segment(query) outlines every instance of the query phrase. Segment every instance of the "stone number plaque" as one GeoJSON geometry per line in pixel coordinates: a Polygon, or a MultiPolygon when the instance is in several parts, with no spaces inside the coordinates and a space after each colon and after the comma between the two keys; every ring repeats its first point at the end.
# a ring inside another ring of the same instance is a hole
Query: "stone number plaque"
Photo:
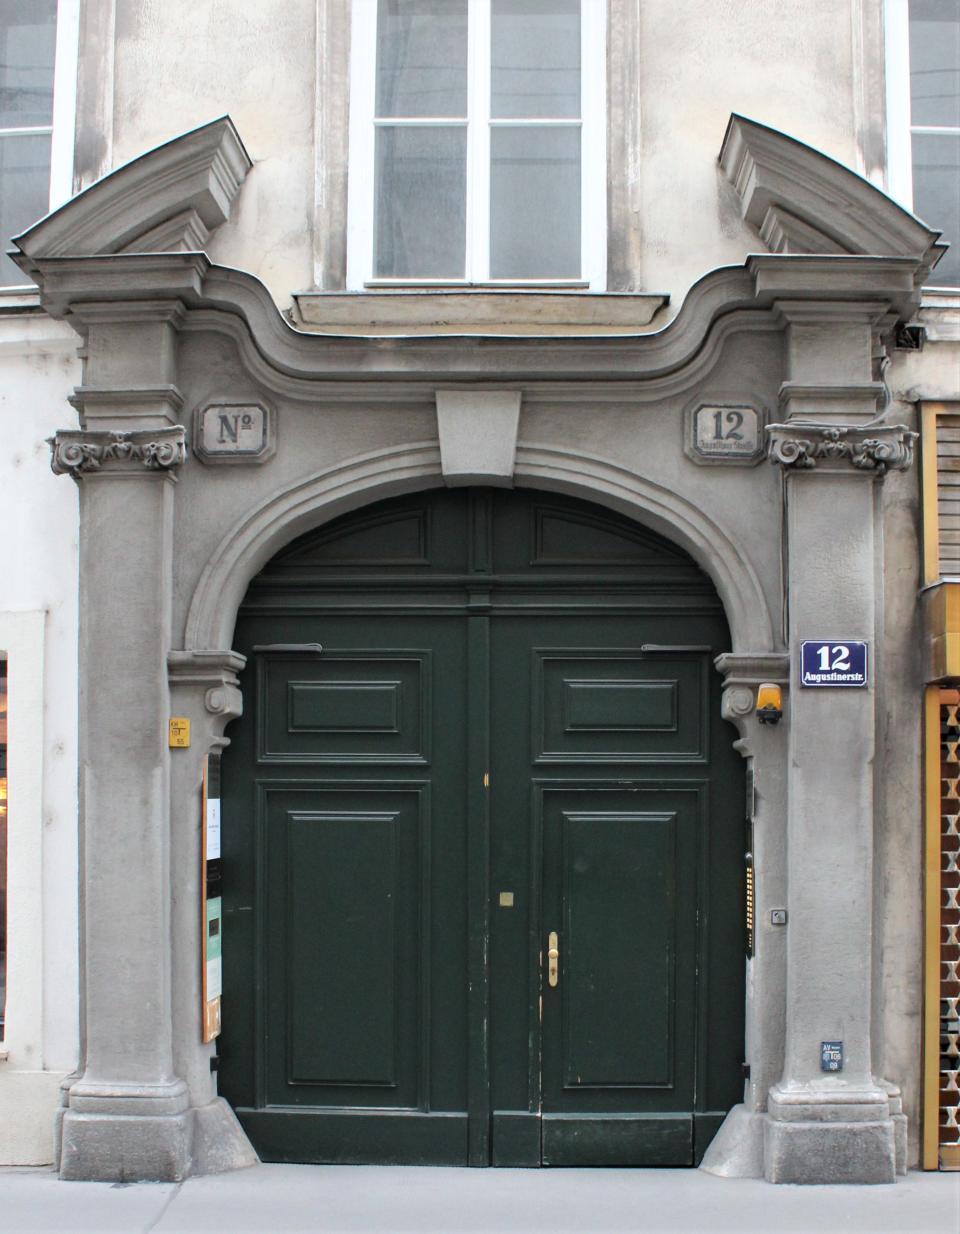
{"type": "Polygon", "coordinates": [[[760,414],[751,406],[711,405],[698,406],[693,413],[692,434],[692,454],[700,461],[739,461],[752,462],[759,456],[762,444],[760,414]]]}
{"type": "Polygon", "coordinates": [[[197,410],[194,443],[195,452],[207,463],[261,462],[272,452],[269,413],[263,405],[256,403],[212,403],[197,410]]]}

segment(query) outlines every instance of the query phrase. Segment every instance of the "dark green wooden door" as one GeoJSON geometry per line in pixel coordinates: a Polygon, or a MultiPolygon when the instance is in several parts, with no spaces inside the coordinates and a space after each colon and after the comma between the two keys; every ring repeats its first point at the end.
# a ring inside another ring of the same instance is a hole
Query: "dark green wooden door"
{"type": "Polygon", "coordinates": [[[252,585],[238,623],[236,647],[251,659],[244,679],[246,710],[224,764],[225,985],[222,1084],[263,1158],[275,1160],[535,1164],[693,1164],[739,1092],[742,1051],[742,774],[720,714],[711,656],[724,649],[727,629],[710,583],[682,553],[618,516],[551,495],[481,491],[436,493],[386,503],[305,536],[274,560],[252,585]],[[557,936],[555,984],[547,965],[552,933],[557,936]]]}

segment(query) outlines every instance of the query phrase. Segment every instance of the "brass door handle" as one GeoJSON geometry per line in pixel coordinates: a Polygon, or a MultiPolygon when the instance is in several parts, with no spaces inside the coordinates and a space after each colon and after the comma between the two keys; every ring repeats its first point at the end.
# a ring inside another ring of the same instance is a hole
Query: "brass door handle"
{"type": "Polygon", "coordinates": [[[551,987],[557,987],[559,978],[559,962],[558,933],[555,931],[549,932],[547,957],[548,959],[548,985],[551,987]]]}

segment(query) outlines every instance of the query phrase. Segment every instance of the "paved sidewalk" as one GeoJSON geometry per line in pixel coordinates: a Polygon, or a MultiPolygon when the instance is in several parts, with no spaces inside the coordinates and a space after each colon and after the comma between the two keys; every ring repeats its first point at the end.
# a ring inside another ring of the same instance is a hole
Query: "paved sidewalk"
{"type": "Polygon", "coordinates": [[[960,1174],[911,1174],[891,1187],[775,1187],[752,1180],[723,1180],[695,1170],[478,1170],[445,1168],[345,1167],[266,1165],[229,1174],[193,1179],[181,1184],[63,1183],[48,1170],[0,1169],[0,1230],[5,1234],[31,1234],[36,1231],[156,1234],[465,1234],[839,1234],[955,1234],[960,1230],[960,1174]]]}

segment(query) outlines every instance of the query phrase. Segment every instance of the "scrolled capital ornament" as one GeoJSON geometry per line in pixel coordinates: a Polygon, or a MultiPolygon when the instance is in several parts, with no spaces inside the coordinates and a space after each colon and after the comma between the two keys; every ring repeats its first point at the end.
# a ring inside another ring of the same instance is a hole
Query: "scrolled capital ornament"
{"type": "Polygon", "coordinates": [[[185,431],[181,425],[169,428],[137,430],[124,432],[100,430],[63,430],[47,440],[51,450],[51,466],[54,474],[68,474],[77,480],[93,473],[150,471],[171,473],[187,458],[185,431]]]}
{"type": "Polygon", "coordinates": [[[796,420],[769,426],[769,459],[786,470],[808,471],[823,463],[825,470],[840,470],[848,467],[882,478],[889,470],[905,470],[911,466],[913,459],[913,444],[918,434],[904,425],[837,425],[796,420]]]}

